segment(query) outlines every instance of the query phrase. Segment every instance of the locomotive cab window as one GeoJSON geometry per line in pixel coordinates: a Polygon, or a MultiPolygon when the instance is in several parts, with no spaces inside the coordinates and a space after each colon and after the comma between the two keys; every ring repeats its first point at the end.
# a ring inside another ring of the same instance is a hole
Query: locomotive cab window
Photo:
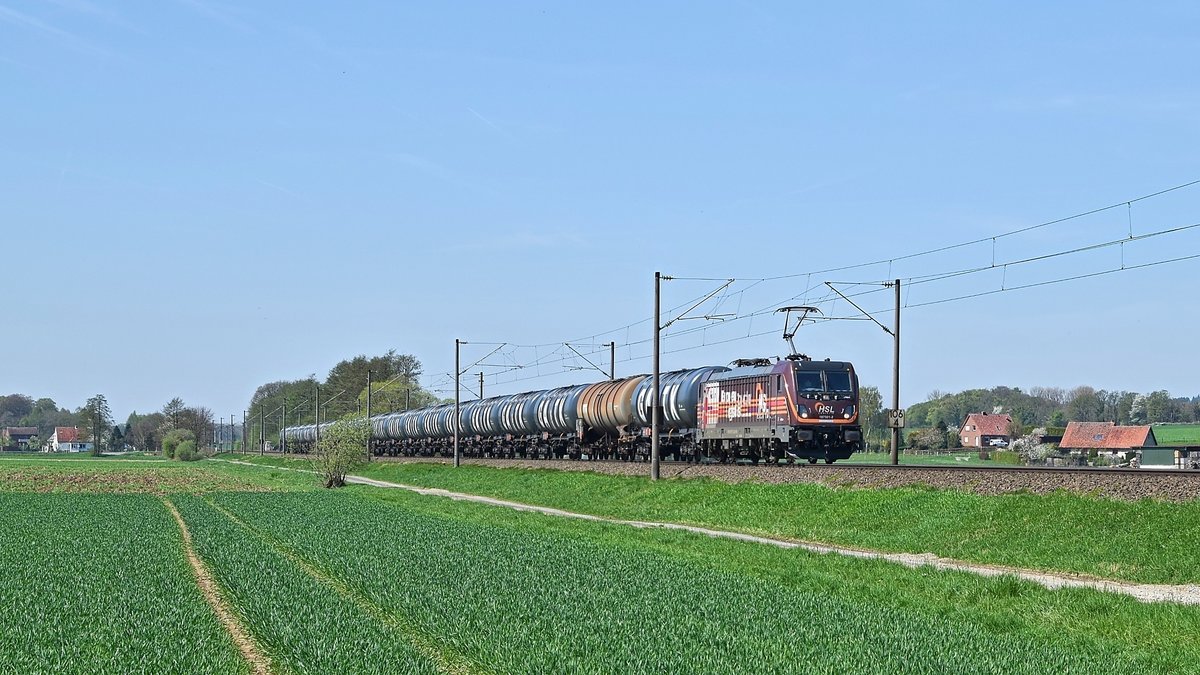
{"type": "Polygon", "coordinates": [[[799,392],[819,392],[823,390],[822,380],[820,371],[799,371],[797,374],[797,387],[799,392]]]}
{"type": "Polygon", "coordinates": [[[852,392],[850,373],[847,371],[825,371],[827,386],[827,390],[833,392],[852,392]]]}

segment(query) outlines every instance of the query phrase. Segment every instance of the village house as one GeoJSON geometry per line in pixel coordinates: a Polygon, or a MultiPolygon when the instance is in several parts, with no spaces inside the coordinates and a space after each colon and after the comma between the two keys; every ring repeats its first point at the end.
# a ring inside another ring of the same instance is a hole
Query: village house
{"type": "Polygon", "coordinates": [[[1012,420],[1010,415],[1004,414],[989,414],[984,412],[968,414],[960,429],[960,439],[962,447],[1007,447],[1011,441],[1011,430],[1012,420]]]}
{"type": "Polygon", "coordinates": [[[1069,422],[1059,446],[1061,450],[1090,455],[1091,450],[1128,460],[1142,448],[1157,446],[1153,430],[1149,425],[1135,426],[1118,426],[1111,422],[1069,422]]]}
{"type": "Polygon", "coordinates": [[[0,432],[0,448],[11,450],[17,450],[24,451],[29,449],[30,440],[38,435],[38,427],[5,427],[0,432]]]}
{"type": "Polygon", "coordinates": [[[83,435],[78,427],[56,427],[46,446],[49,452],[90,452],[93,444],[82,440],[83,435]]]}

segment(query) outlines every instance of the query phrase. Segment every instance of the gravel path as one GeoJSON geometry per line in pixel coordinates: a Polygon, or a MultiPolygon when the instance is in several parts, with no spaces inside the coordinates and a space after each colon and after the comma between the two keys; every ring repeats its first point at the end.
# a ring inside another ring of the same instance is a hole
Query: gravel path
{"type": "MultiPolygon", "coordinates": [[[[1085,588],[1126,595],[1143,602],[1168,602],[1189,605],[1200,605],[1200,586],[1141,584],[1057,573],[1050,573],[1007,567],[966,562],[940,557],[931,553],[890,553],[803,541],[772,538],[674,523],[615,519],[434,488],[426,488],[356,476],[347,476],[347,482],[383,488],[408,490],[418,494],[471,502],[560,517],[623,525],[644,529],[655,528],[687,531],[712,537],[736,540],[791,549],[800,549],[823,554],[834,554],[863,559],[879,559],[913,568],[923,567],[964,572],[991,577],[1008,575],[1038,584],[1048,589],[1069,588],[1085,588]]],[[[556,462],[536,461],[533,466],[552,468],[548,464],[578,465],[578,462],[556,462]]],[[[520,465],[521,460],[472,460],[473,463],[508,462],[520,465]]],[[[251,466],[262,466],[234,460],[216,460],[251,466]]],[[[699,467],[704,468],[753,469],[749,467],[699,467]]],[[[315,471],[288,468],[288,470],[310,473],[315,471]]],[[[640,466],[612,463],[618,466],[640,466]]]]}
{"type": "MultiPolygon", "coordinates": [[[[1036,472],[1003,469],[971,470],[907,468],[895,471],[883,466],[775,466],[662,464],[661,471],[662,478],[695,478],[704,477],[731,483],[753,481],[773,484],[792,483],[818,483],[846,487],[871,488],[892,488],[913,485],[964,490],[984,495],[996,495],[1019,492],[1046,494],[1062,489],[1070,492],[1123,501],[1136,501],[1146,498],[1175,502],[1188,502],[1200,496],[1200,476],[1193,472],[1146,470],[1141,474],[1107,474],[1102,470],[1086,472],[1036,472]]],[[[606,474],[645,476],[649,474],[649,464],[625,462],[493,459],[462,459],[463,463],[504,468],[523,468],[597,472],[606,474]]],[[[383,458],[389,462],[427,462],[450,463],[448,458],[383,458]]]]}

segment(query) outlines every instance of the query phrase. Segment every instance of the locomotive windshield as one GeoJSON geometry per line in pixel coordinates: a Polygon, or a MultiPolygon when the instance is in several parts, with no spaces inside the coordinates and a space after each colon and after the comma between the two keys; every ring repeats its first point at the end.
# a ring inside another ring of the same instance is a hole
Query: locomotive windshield
{"type": "Polygon", "coordinates": [[[830,371],[825,371],[825,375],[827,384],[827,391],[836,392],[852,392],[850,373],[842,370],[834,371],[830,371]]]}
{"type": "Polygon", "coordinates": [[[810,371],[800,371],[796,373],[798,391],[802,393],[825,392],[844,393],[853,392],[852,381],[849,371],[843,370],[828,370],[824,371],[812,370],[810,371]]]}
{"type": "Polygon", "coordinates": [[[798,371],[797,378],[798,391],[803,392],[819,392],[823,390],[823,385],[820,371],[798,371]]]}

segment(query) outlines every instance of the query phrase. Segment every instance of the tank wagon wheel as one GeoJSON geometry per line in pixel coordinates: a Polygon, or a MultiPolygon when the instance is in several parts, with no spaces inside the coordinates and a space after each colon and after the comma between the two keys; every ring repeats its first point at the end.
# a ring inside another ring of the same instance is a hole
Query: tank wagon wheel
{"type": "Polygon", "coordinates": [[[808,457],[807,460],[810,465],[814,465],[818,462],[818,458],[814,457],[808,457]]]}

